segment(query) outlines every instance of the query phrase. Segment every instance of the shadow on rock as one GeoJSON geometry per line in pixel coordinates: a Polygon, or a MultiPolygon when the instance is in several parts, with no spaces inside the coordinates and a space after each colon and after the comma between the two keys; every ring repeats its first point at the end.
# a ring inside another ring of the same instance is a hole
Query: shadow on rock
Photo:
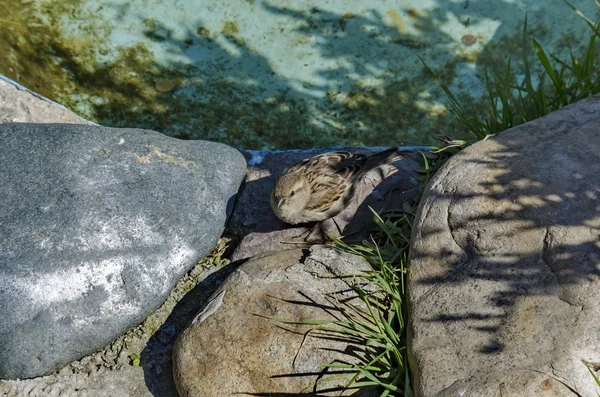
{"type": "Polygon", "coordinates": [[[165,322],[151,337],[141,354],[141,364],[143,368],[146,385],[154,397],[179,397],[174,383],[172,369],[172,355],[173,347],[178,336],[189,324],[198,312],[199,308],[203,307],[209,298],[223,282],[240,264],[232,263],[209,275],[189,292],[185,296],[175,307],[165,322]]]}
{"type": "Polygon", "coordinates": [[[561,374],[560,378],[547,375],[547,380],[560,379],[564,387],[580,391],[580,395],[595,395],[593,380],[584,362],[600,362],[597,319],[600,313],[596,292],[600,286],[600,140],[597,118],[600,113],[600,98],[593,97],[471,146],[452,158],[435,176],[421,202],[413,230],[408,279],[409,322],[408,326],[409,356],[413,364],[415,392],[424,395],[455,395],[440,392],[458,380],[470,379],[467,393],[471,395],[488,395],[481,387],[492,387],[484,380],[493,376],[506,385],[506,395],[523,396],[543,394],[538,389],[546,376],[531,378],[521,385],[523,371],[536,370],[538,374],[561,374]],[[439,364],[440,355],[444,355],[444,365],[439,364]]]}

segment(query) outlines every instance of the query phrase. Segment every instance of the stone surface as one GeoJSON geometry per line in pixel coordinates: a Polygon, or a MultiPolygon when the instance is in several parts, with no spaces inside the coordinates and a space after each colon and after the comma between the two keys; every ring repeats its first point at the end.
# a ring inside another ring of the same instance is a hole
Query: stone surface
{"type": "Polygon", "coordinates": [[[452,158],[436,175],[422,201],[413,231],[408,279],[409,325],[409,356],[415,392],[419,396],[481,396],[485,395],[536,396],[573,396],[596,397],[600,391],[583,362],[591,363],[597,371],[600,366],[600,220],[600,97],[592,97],[537,120],[471,146],[452,158]]]}
{"type": "Polygon", "coordinates": [[[0,241],[0,341],[0,377],[6,378],[38,376],[52,372],[67,363],[101,348],[139,322],[162,303],[179,277],[212,248],[223,230],[226,214],[244,174],[245,162],[237,151],[224,145],[210,142],[176,140],[151,131],[72,125],[1,124],[0,129],[0,241]]]}
{"type": "Polygon", "coordinates": [[[326,277],[354,274],[371,268],[362,258],[328,247],[314,246],[309,250],[296,249],[263,254],[248,261],[239,267],[214,294],[209,302],[178,339],[173,352],[174,378],[181,397],[245,395],[310,395],[348,395],[322,391],[341,383],[321,380],[314,391],[316,376],[324,374],[324,365],[336,360],[353,361],[350,353],[353,346],[343,341],[319,338],[319,331],[307,332],[315,327],[305,325],[284,323],[278,320],[300,321],[333,319],[337,309],[324,294],[335,293],[339,299],[352,293],[347,280],[326,277]]]}
{"type": "MultiPolygon", "coordinates": [[[[312,225],[288,225],[278,219],[270,207],[269,198],[276,180],[288,167],[306,158],[325,152],[326,150],[270,152],[244,151],[244,154],[249,161],[245,182],[238,196],[237,204],[228,225],[228,231],[243,237],[232,257],[232,260],[246,259],[263,252],[286,249],[300,245],[307,246],[306,242],[312,243],[325,241],[325,234],[338,237],[342,234],[352,241],[361,241],[366,235],[365,231],[373,225],[373,214],[369,207],[379,212],[400,207],[401,202],[415,195],[417,183],[415,169],[420,165],[411,158],[416,154],[409,148],[405,148],[407,154],[405,158],[390,165],[386,165],[370,172],[359,182],[355,197],[348,208],[333,218],[320,223],[318,228],[311,230],[312,225]]],[[[385,148],[368,148],[348,147],[337,149],[369,154],[385,148]]]]}
{"type": "MultiPolygon", "coordinates": [[[[92,396],[147,397],[157,396],[164,397],[179,397],[172,378],[172,364],[171,359],[172,347],[179,332],[184,329],[196,313],[198,306],[207,299],[231,270],[206,265],[214,264],[214,254],[206,257],[183,277],[172,290],[166,302],[143,322],[98,352],[72,363],[58,372],[48,376],[18,380],[0,380],[0,395],[10,397],[44,397],[56,395],[78,397],[84,394],[92,396]],[[130,357],[135,354],[141,356],[141,367],[132,366],[130,357]],[[188,290],[197,283],[196,288],[188,290]]],[[[2,121],[39,122],[63,122],[90,123],[79,118],[63,107],[11,82],[2,80],[0,75],[0,104],[2,121]]]]}
{"type": "Polygon", "coordinates": [[[101,350],[80,360],[73,362],[59,371],[48,376],[19,380],[0,380],[0,396],[13,397],[81,396],[102,397],[180,397],[176,390],[172,374],[172,349],[176,339],[194,317],[201,306],[232,271],[232,266],[221,266],[228,262],[219,257],[218,249],[202,260],[180,280],[171,292],[165,303],[138,326],[133,328],[101,350]],[[140,359],[139,366],[134,366],[131,359],[137,355],[140,359]]]}
{"type": "Polygon", "coordinates": [[[133,328],[98,352],[71,363],[57,372],[47,376],[18,380],[0,380],[0,396],[13,397],[82,396],[105,397],[180,397],[176,390],[172,374],[172,349],[178,335],[185,329],[201,307],[229,274],[234,270],[234,266],[222,266],[228,262],[220,256],[218,247],[180,279],[163,305],[148,317],[138,326],[133,328]],[[134,366],[131,359],[137,355],[140,359],[139,366],[134,366]]]}
{"type": "Polygon", "coordinates": [[[18,85],[13,82],[6,80],[0,74],[0,123],[23,122],[47,123],[51,122],[58,123],[94,124],[76,115],[64,107],[18,85]]]}
{"type": "MultiPolygon", "coordinates": [[[[139,354],[148,341],[160,337],[161,342],[167,339],[162,335],[169,330],[154,332],[155,328],[143,323],[97,353],[74,362],[60,371],[49,376],[19,380],[0,380],[0,395],[10,397],[45,397],[53,395],[72,396],[80,396],[85,393],[95,396],[150,397],[157,395],[164,397],[178,397],[172,381],[170,360],[162,358],[170,356],[173,342],[161,343],[151,343],[147,353],[143,355],[148,365],[156,367],[156,371],[130,366],[129,354],[139,354]],[[167,376],[171,377],[171,381],[165,380],[167,376]]],[[[34,122],[94,124],[77,116],[65,108],[0,76],[0,123],[11,122],[34,122]]],[[[175,287],[167,299],[179,293],[182,287],[175,287]]],[[[176,310],[173,317],[182,317],[181,310],[176,310]]],[[[210,287],[203,284],[202,291],[211,291],[210,287]]],[[[162,307],[155,314],[161,318],[161,310],[167,310],[162,307]]],[[[180,280],[179,284],[185,284],[189,280],[180,280]]],[[[171,314],[170,310],[164,316],[171,314]]]]}
{"type": "Polygon", "coordinates": [[[113,376],[113,371],[102,367],[98,370],[86,374],[61,372],[58,374],[45,377],[7,382],[0,382],[0,394],[4,397],[20,397],[24,396],[31,397],[62,396],[74,397],[81,396],[106,397],[125,396],[153,397],[153,394],[149,392],[144,382],[143,370],[141,367],[125,366],[120,369],[122,376],[117,378],[113,376]]]}

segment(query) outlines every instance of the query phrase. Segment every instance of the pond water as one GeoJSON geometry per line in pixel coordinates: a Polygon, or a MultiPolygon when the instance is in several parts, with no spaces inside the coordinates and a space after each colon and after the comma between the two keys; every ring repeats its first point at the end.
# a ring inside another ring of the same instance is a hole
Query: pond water
{"type": "MultiPolygon", "coordinates": [[[[561,0],[302,0],[93,0],[0,0],[0,73],[31,89],[68,107],[85,118],[107,126],[149,128],[182,138],[215,140],[250,149],[330,147],[344,145],[394,145],[432,142],[432,135],[443,132],[457,138],[466,135],[463,127],[445,110],[443,93],[424,71],[418,55],[475,108],[481,105],[483,68],[504,65],[509,56],[520,58],[523,52],[523,21],[528,15],[528,35],[537,39],[547,49],[563,55],[568,47],[584,45],[590,30],[561,0]]],[[[592,0],[570,1],[594,20],[599,10],[592,0]]]]}

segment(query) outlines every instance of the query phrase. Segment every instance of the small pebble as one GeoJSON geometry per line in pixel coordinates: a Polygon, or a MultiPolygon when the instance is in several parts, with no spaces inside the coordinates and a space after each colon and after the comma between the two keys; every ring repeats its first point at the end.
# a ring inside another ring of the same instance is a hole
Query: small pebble
{"type": "Polygon", "coordinates": [[[165,79],[164,80],[160,80],[155,83],[155,86],[158,91],[163,92],[168,92],[172,90],[175,86],[175,82],[173,80],[165,79]]]}
{"type": "Polygon", "coordinates": [[[463,35],[461,40],[465,45],[470,46],[476,43],[477,41],[477,37],[473,35],[469,34],[463,35]]]}

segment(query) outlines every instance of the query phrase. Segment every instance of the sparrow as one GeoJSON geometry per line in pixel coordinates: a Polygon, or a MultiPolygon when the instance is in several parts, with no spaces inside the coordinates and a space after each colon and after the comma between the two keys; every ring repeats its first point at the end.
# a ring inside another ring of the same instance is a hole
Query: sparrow
{"type": "Polygon", "coordinates": [[[287,169],[278,179],[271,194],[270,200],[271,206],[276,216],[286,223],[294,225],[303,223],[323,221],[336,215],[348,206],[354,194],[356,183],[367,173],[374,168],[400,160],[404,157],[395,146],[369,156],[343,151],[328,152],[304,160],[287,169]]]}

